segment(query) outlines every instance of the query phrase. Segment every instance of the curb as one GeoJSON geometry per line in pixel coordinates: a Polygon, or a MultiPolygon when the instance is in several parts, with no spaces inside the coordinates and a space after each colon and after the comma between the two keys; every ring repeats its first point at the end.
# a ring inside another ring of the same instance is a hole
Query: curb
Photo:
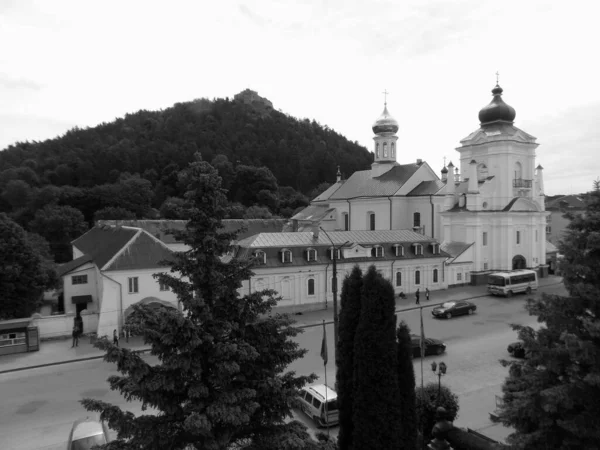
{"type": "MultiPolygon", "coordinates": [[[[81,362],[99,359],[103,359],[105,355],[98,355],[94,356],[74,359],[48,363],[11,369],[5,370],[0,370],[0,375],[3,374],[34,369],[47,367],[52,366],[68,364],[77,362],[81,362]]],[[[138,350],[133,350],[133,353],[143,353],[150,352],[152,348],[146,348],[138,350]]]]}

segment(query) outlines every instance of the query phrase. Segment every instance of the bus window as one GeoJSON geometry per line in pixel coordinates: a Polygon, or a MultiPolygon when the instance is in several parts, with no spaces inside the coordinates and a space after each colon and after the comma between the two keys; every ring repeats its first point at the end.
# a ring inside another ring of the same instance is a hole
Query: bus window
{"type": "Polygon", "coordinates": [[[505,286],[505,278],[500,276],[489,275],[488,278],[488,283],[489,285],[500,286],[505,286]]]}

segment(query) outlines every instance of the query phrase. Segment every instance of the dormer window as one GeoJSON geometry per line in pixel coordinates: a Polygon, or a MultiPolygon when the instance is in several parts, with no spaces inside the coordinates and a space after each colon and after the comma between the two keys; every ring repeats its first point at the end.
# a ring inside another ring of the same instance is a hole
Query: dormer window
{"type": "Polygon", "coordinates": [[[316,261],[317,257],[317,251],[314,249],[310,248],[306,250],[306,257],[307,261],[316,261]]]}
{"type": "Polygon", "coordinates": [[[335,254],[336,260],[340,260],[341,258],[341,250],[339,249],[335,249],[332,247],[328,249],[328,255],[331,260],[333,260],[334,252],[335,250],[335,254]]]}
{"type": "Polygon", "coordinates": [[[253,255],[256,260],[258,264],[265,265],[266,263],[266,254],[265,252],[261,250],[256,250],[253,255]]]}
{"type": "Polygon", "coordinates": [[[440,247],[438,243],[431,243],[432,251],[433,254],[439,254],[440,252],[440,247]]]}
{"type": "Polygon", "coordinates": [[[287,249],[283,249],[281,252],[281,259],[282,263],[291,263],[292,261],[292,254],[291,250],[287,249]]]}
{"type": "Polygon", "coordinates": [[[413,251],[415,255],[423,255],[423,248],[422,244],[416,243],[412,244],[413,247],[413,251]]]}
{"type": "Polygon", "coordinates": [[[378,245],[376,246],[374,246],[371,251],[371,256],[374,257],[383,257],[384,255],[384,250],[382,246],[378,245]]]}
{"type": "Polygon", "coordinates": [[[392,247],[394,248],[394,252],[396,257],[404,256],[404,246],[400,244],[396,244],[392,247]]]}

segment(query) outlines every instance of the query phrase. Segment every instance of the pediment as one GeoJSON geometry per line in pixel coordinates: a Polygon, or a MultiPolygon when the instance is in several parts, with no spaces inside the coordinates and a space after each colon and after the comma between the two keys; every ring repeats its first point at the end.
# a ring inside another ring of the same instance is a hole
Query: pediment
{"type": "Polygon", "coordinates": [[[533,201],[526,198],[516,198],[511,201],[505,210],[506,211],[530,211],[536,212],[540,211],[538,205],[533,201]]]}
{"type": "Polygon", "coordinates": [[[370,254],[371,249],[358,244],[353,244],[352,246],[343,249],[344,259],[356,258],[360,258],[366,256],[364,255],[370,254]]]}

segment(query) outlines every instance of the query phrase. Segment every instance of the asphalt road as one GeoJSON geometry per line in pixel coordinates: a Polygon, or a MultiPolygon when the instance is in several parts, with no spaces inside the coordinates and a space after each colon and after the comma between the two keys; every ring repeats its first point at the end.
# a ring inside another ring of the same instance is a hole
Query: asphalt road
{"type": "MultiPolygon", "coordinates": [[[[84,397],[100,399],[120,406],[137,414],[142,413],[138,403],[128,403],[116,392],[110,391],[105,379],[116,373],[115,366],[96,360],[0,375],[0,450],[64,449],[71,425],[78,418],[88,414],[78,401],[84,397]]],[[[525,297],[517,296],[510,299],[488,297],[476,299],[478,310],[475,315],[443,320],[433,319],[428,309],[423,312],[425,335],[443,340],[448,346],[446,354],[439,357],[427,357],[424,361],[424,383],[437,382],[429,367],[432,361],[445,361],[449,372],[441,380],[460,396],[461,409],[456,424],[476,429],[484,428],[489,422],[487,414],[494,408],[494,395],[498,393],[507,371],[497,361],[502,358],[507,358],[506,345],[517,337],[510,327],[511,322],[535,326],[535,322],[524,309],[525,297]]],[[[322,327],[307,328],[297,339],[302,347],[309,350],[305,357],[291,365],[289,369],[301,373],[317,373],[323,383],[325,373],[320,354],[322,327]]],[[[333,330],[331,324],[327,330],[330,360],[327,366],[327,383],[332,387],[335,382],[335,371],[333,361],[333,330]]],[[[399,319],[405,320],[415,334],[419,332],[419,311],[410,311],[399,315],[399,319]]],[[[421,383],[420,360],[414,360],[417,385],[421,383]]],[[[303,413],[299,412],[295,415],[314,431],[315,427],[303,413]]],[[[565,293],[560,286],[551,290],[557,293],[565,293]]],[[[336,436],[337,427],[329,430],[336,436]]],[[[151,363],[154,357],[145,355],[151,363]]]]}

